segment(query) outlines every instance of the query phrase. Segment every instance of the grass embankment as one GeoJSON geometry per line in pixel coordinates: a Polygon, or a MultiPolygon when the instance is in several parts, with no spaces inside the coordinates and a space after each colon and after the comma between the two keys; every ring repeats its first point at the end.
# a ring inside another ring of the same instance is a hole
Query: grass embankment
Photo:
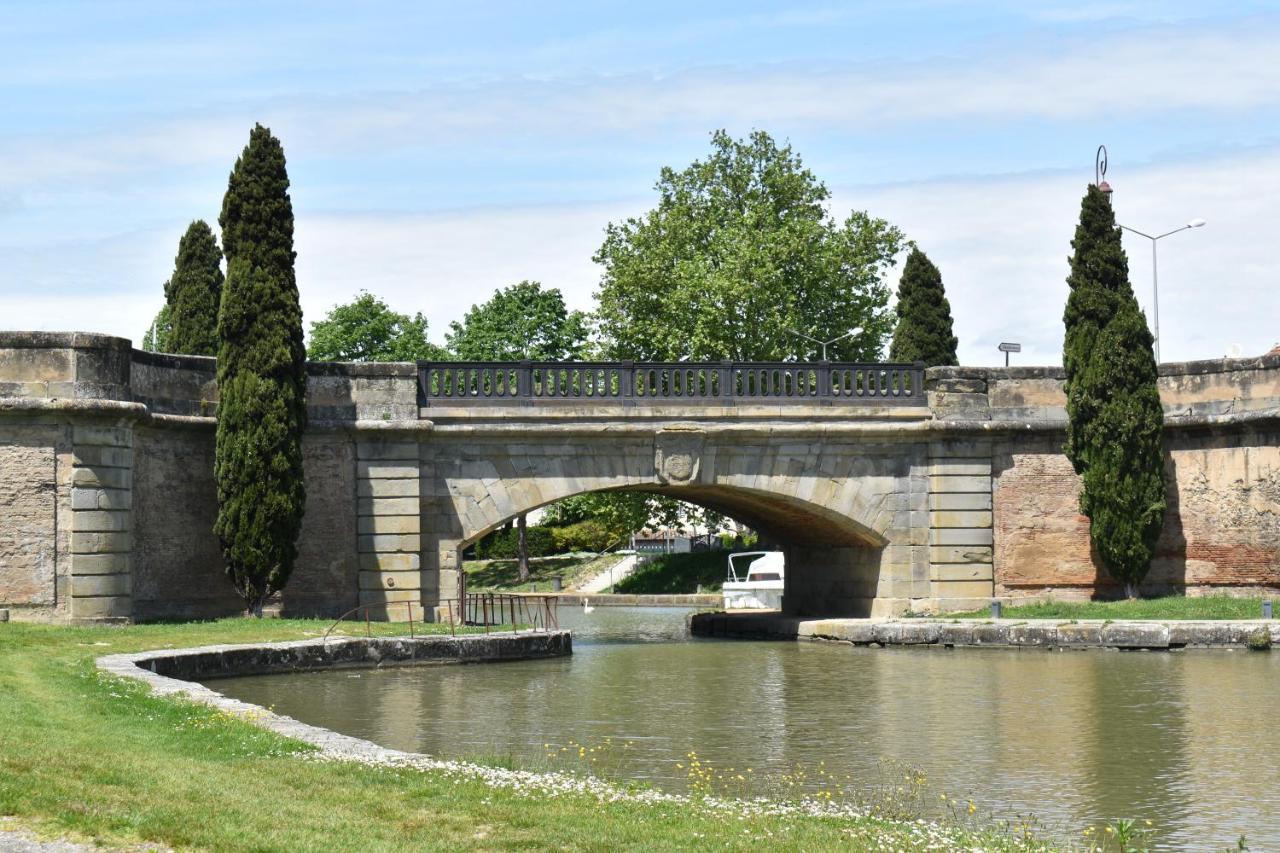
{"type": "MultiPolygon", "coordinates": [[[[1167,596],[1157,598],[1114,601],[1058,601],[1003,607],[1002,616],[1007,619],[1084,619],[1119,620],[1236,620],[1261,619],[1261,599],[1220,596],[1197,597],[1167,596]]],[[[990,616],[989,609],[946,615],[958,618],[985,618],[990,616]]]]}
{"type": "Polygon", "coordinates": [[[576,583],[587,579],[607,569],[622,559],[619,555],[611,553],[602,555],[576,554],[530,558],[530,581],[524,582],[519,581],[517,563],[515,559],[467,560],[463,565],[469,592],[493,591],[504,592],[550,591],[552,577],[562,577],[563,588],[568,590],[576,583]]]}
{"type": "MultiPolygon", "coordinates": [[[[174,847],[225,850],[507,849],[752,848],[766,838],[771,846],[788,849],[875,848],[879,842],[899,849],[919,846],[909,827],[869,820],[766,816],[737,820],[676,805],[601,801],[580,793],[533,799],[518,792],[439,772],[315,760],[315,750],[203,705],[153,696],[140,684],[98,675],[93,660],[101,654],[218,643],[290,640],[319,636],[328,624],[318,621],[232,619],[208,623],[81,628],[0,623],[0,813],[41,834],[122,843],[150,842],[174,847]]],[[[1016,849],[1012,839],[955,829],[965,846],[1016,849]]]]}
{"type": "Polygon", "coordinates": [[[641,594],[689,594],[697,592],[699,584],[706,593],[719,591],[726,575],[727,551],[708,551],[704,552],[665,554],[654,557],[614,586],[614,591],[618,593],[641,594]]]}

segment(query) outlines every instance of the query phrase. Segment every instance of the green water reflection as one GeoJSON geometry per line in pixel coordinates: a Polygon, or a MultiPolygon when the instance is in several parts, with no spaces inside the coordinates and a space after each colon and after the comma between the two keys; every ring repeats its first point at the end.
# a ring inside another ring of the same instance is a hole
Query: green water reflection
{"type": "Polygon", "coordinates": [[[620,775],[680,789],[686,772],[676,766],[691,749],[715,766],[745,768],[764,775],[824,764],[832,773],[871,778],[886,759],[922,769],[941,792],[968,797],[1004,816],[1029,812],[1062,827],[1121,817],[1152,819],[1166,845],[1220,850],[1245,833],[1257,849],[1280,848],[1280,776],[1274,760],[1280,739],[1272,720],[1280,701],[1280,655],[1237,652],[1134,653],[985,650],[869,649],[798,643],[686,641],[680,610],[598,608],[592,615],[570,610],[563,619],[575,632],[575,654],[569,659],[455,667],[406,668],[256,677],[213,681],[214,688],[300,719],[397,748],[448,757],[512,754],[534,764],[545,759],[544,743],[632,741],[631,749],[610,751],[609,766],[620,775]]]}

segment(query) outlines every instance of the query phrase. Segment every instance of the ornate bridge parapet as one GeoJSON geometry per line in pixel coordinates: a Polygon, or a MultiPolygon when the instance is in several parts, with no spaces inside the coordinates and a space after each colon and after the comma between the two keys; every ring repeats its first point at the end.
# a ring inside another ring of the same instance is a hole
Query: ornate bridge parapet
{"type": "Polygon", "coordinates": [[[726,405],[738,403],[793,403],[855,405],[925,405],[923,364],[894,363],[688,362],[520,362],[419,362],[419,405],[543,405],[595,403],[641,404],[672,401],[726,405]]]}

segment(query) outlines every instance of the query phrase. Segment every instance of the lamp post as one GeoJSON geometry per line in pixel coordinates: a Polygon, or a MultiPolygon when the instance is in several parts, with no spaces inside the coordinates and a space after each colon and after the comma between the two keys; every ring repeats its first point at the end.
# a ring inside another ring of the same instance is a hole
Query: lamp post
{"type": "Polygon", "coordinates": [[[800,332],[784,327],[783,331],[787,332],[812,342],[820,346],[822,353],[822,361],[827,362],[827,346],[844,339],[859,334],[864,330],[859,326],[846,333],[826,341],[822,341],[800,332]]]}
{"type": "Polygon", "coordinates": [[[1154,236],[1122,224],[1117,224],[1120,228],[1151,240],[1152,252],[1153,292],[1154,352],[1156,363],[1160,363],[1160,342],[1159,319],[1158,286],[1157,253],[1158,240],[1186,230],[1203,227],[1206,223],[1204,219],[1197,218],[1190,220],[1187,224],[1158,235],[1154,236]]]}

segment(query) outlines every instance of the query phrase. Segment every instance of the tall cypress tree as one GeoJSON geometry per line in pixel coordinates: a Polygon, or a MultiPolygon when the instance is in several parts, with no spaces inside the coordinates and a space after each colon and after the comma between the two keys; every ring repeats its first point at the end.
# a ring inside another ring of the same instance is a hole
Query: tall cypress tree
{"type": "Polygon", "coordinates": [[[180,241],[173,275],[166,287],[171,327],[166,343],[169,352],[213,356],[218,354],[217,320],[224,277],[220,267],[222,255],[212,230],[202,219],[190,224],[180,241]]]}
{"type": "Polygon", "coordinates": [[[954,335],[952,318],[939,271],[923,252],[913,248],[903,268],[896,307],[898,319],[890,349],[890,360],[902,362],[923,362],[927,366],[952,366],[958,364],[956,350],[958,341],[954,335]]]}
{"type": "Polygon", "coordinates": [[[1065,451],[1082,480],[1081,511],[1090,518],[1090,535],[1096,551],[1111,576],[1123,584],[1127,596],[1134,597],[1150,566],[1166,506],[1162,434],[1163,422],[1151,333],[1129,283],[1127,262],[1109,198],[1092,184],[1083,199],[1080,219],[1072,245],[1070,292],[1064,316],[1066,328],[1063,357],[1066,374],[1068,437],[1065,451]]]}
{"type": "Polygon", "coordinates": [[[228,576],[251,612],[260,615],[265,599],[285,586],[297,555],[296,543],[305,506],[301,440],[305,422],[305,356],[300,305],[294,272],[293,219],[283,147],[267,128],[257,125],[231,174],[220,219],[228,266],[218,319],[218,369],[219,397],[215,472],[220,506],[215,530],[221,541],[228,576]]]}

